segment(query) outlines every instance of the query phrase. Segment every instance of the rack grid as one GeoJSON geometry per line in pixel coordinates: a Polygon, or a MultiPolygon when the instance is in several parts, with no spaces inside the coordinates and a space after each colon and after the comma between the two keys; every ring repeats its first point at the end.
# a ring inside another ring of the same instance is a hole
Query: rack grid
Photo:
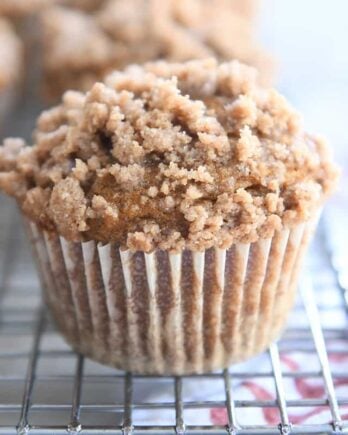
{"type": "Polygon", "coordinates": [[[121,434],[125,435],[160,434],[231,434],[236,435],[251,434],[348,434],[348,291],[344,270],[331,249],[329,233],[322,222],[315,240],[300,285],[299,297],[283,337],[266,352],[252,361],[221,371],[200,376],[166,377],[136,376],[99,365],[73,352],[56,331],[45,308],[41,306],[39,286],[30,259],[29,251],[22,233],[19,218],[13,205],[4,198],[0,198],[0,434],[60,435],[68,433],[72,435],[121,434]]]}

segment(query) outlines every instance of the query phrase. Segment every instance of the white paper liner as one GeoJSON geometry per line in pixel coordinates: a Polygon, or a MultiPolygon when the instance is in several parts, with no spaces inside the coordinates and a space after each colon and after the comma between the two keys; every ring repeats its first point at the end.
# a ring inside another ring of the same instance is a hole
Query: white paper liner
{"type": "Polygon", "coordinates": [[[236,244],[227,250],[213,248],[203,252],[184,251],[180,254],[172,254],[162,251],[146,254],[139,252],[122,251],[114,244],[101,245],[93,241],[82,243],[70,242],[54,233],[42,232],[34,222],[27,222],[39,268],[46,301],[59,328],[69,343],[78,351],[98,361],[137,373],[170,374],[201,373],[221,368],[248,358],[262,351],[280,334],[295,297],[297,277],[302,257],[316,222],[312,221],[294,228],[276,233],[273,238],[259,241],[251,244],[236,244]]]}

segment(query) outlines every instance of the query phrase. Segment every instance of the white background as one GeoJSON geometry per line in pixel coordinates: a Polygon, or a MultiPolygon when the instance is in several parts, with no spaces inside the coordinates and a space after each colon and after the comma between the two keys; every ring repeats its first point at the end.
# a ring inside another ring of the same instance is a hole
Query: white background
{"type": "Polygon", "coordinates": [[[263,0],[262,16],[260,34],[264,43],[277,57],[279,64],[279,75],[277,86],[304,115],[305,123],[309,131],[322,134],[326,136],[334,149],[336,157],[348,168],[348,18],[348,0],[263,0]]]}

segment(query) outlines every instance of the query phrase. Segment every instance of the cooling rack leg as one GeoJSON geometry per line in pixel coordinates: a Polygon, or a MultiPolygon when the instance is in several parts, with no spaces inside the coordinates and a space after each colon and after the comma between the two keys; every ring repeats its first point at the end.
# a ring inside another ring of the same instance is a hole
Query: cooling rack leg
{"type": "Polygon", "coordinates": [[[40,308],[38,315],[37,325],[35,330],[32,348],[29,361],[28,366],[23,397],[21,414],[19,422],[17,426],[17,435],[25,435],[29,433],[30,429],[28,419],[28,415],[31,403],[31,399],[36,375],[36,370],[39,353],[40,341],[44,330],[45,324],[45,319],[44,308],[40,308]]]}
{"type": "Polygon", "coordinates": [[[67,429],[69,434],[74,435],[78,434],[82,429],[80,421],[80,406],[81,400],[82,382],[83,374],[84,358],[80,355],[78,355],[76,371],[74,386],[73,391],[73,399],[71,413],[71,419],[67,429]]]}
{"type": "Polygon", "coordinates": [[[132,435],[134,430],[133,426],[132,417],[132,412],[133,390],[133,378],[131,373],[127,373],[125,377],[125,381],[124,402],[124,417],[122,429],[122,435],[132,435]]]}
{"type": "Polygon", "coordinates": [[[228,418],[228,425],[227,430],[230,435],[234,435],[238,429],[237,421],[236,417],[235,406],[232,396],[231,391],[231,384],[230,375],[227,368],[223,372],[224,385],[225,391],[226,403],[226,407],[228,418]]]}
{"type": "Polygon", "coordinates": [[[175,400],[176,422],[176,426],[175,430],[177,435],[185,435],[186,431],[186,430],[183,417],[183,410],[182,389],[182,379],[179,377],[175,377],[175,400]]]}
{"type": "Polygon", "coordinates": [[[281,369],[279,353],[278,348],[276,344],[271,344],[269,351],[270,358],[273,371],[273,376],[276,390],[278,406],[280,411],[281,421],[279,428],[281,434],[284,435],[291,433],[291,424],[289,420],[286,402],[285,393],[281,369]]]}
{"type": "Polygon", "coordinates": [[[342,422],[341,418],[330,367],[323,333],[321,326],[319,314],[314,295],[312,286],[312,282],[309,276],[306,276],[302,281],[300,287],[302,298],[309,321],[314,343],[321,367],[321,370],[327,394],[327,398],[332,417],[332,425],[335,433],[342,433],[342,422]]]}

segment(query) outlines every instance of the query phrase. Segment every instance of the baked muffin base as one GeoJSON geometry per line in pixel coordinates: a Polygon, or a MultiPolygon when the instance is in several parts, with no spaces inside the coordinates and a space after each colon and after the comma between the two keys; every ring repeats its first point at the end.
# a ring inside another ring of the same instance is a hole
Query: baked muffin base
{"type": "Polygon", "coordinates": [[[97,361],[135,373],[169,375],[209,372],[249,358],[263,351],[280,334],[295,299],[297,278],[302,258],[315,225],[314,221],[302,224],[290,230],[286,229],[276,233],[273,238],[263,240],[250,244],[236,244],[227,250],[213,248],[203,252],[185,251],[181,254],[172,254],[162,251],[146,254],[140,252],[120,251],[115,244],[101,245],[94,241],[83,243],[69,242],[56,233],[43,231],[34,222],[26,221],[38,266],[45,298],[60,331],[75,350],[97,361]]]}

